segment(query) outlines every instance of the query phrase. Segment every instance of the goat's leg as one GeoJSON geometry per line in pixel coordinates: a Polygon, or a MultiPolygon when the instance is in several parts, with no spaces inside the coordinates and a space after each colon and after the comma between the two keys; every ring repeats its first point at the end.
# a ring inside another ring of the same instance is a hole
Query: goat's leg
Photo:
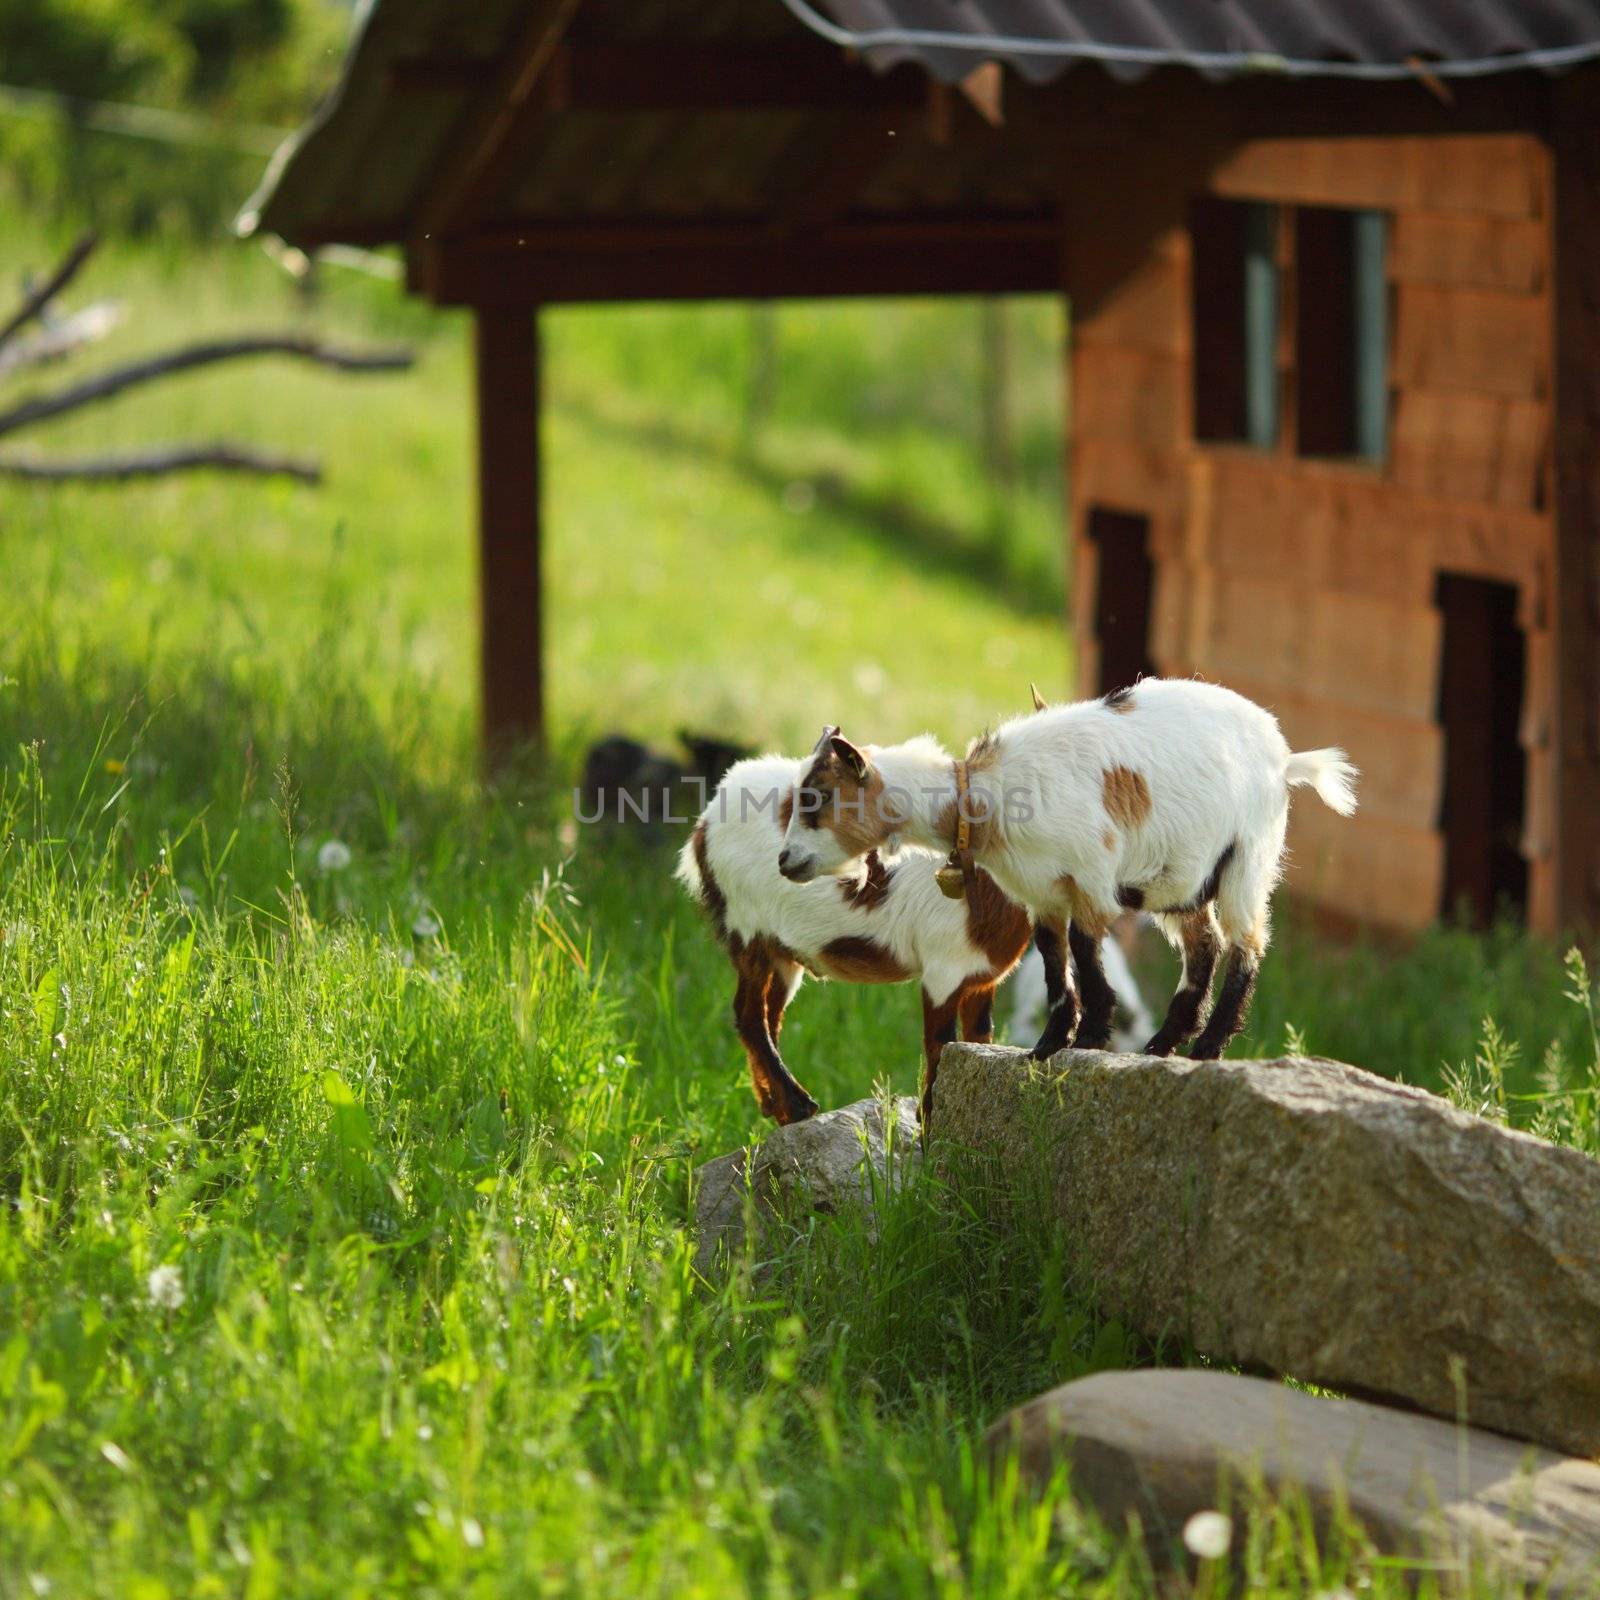
{"type": "Polygon", "coordinates": [[[1075,968],[1083,1009],[1074,1044],[1078,1049],[1104,1049],[1110,1040],[1116,995],[1104,973],[1099,939],[1075,921],[1068,927],[1068,941],[1075,968]]]}
{"type": "Polygon", "coordinates": [[[766,1009],[767,1030],[774,1047],[779,1041],[783,1019],[788,1005],[799,986],[803,970],[798,962],[779,956],[772,961],[772,980],[767,992],[766,1009]]]}
{"type": "Polygon", "coordinates": [[[960,990],[942,1002],[934,1003],[924,988],[922,992],[924,1068],[920,1113],[922,1142],[926,1146],[933,1111],[935,1086],[940,1058],[944,1045],[955,1039],[960,1002],[960,990]]]}
{"type": "Polygon", "coordinates": [[[1061,918],[1040,917],[1036,923],[1034,941],[1043,961],[1049,1010],[1043,1033],[1031,1052],[1034,1059],[1045,1060],[1067,1046],[1071,1039],[1079,1016],[1078,998],[1068,963],[1068,949],[1065,924],[1061,918]]]}
{"type": "Polygon", "coordinates": [[[1193,1036],[1201,1024],[1218,955],[1218,931],[1211,907],[1207,905],[1181,915],[1179,926],[1184,961],[1182,977],[1159,1030],[1145,1046],[1144,1054],[1166,1057],[1193,1036]]]}
{"type": "Polygon", "coordinates": [[[969,985],[961,991],[958,1001],[961,1037],[968,1042],[991,1043],[993,1038],[993,1016],[995,985],[991,983],[969,985]]]}
{"type": "Polygon", "coordinates": [[[1209,1021],[1190,1053],[1196,1060],[1220,1060],[1225,1053],[1229,1042],[1241,1029],[1252,997],[1259,967],[1259,955],[1243,946],[1230,945],[1216,1002],[1209,1021]]]}
{"type": "Polygon", "coordinates": [[[760,980],[740,975],[733,1004],[735,1027],[746,1054],[753,1090],[763,1115],[776,1119],[778,1115],[778,1099],[771,1077],[764,1012],[765,1008],[764,989],[760,980]]]}
{"type": "Polygon", "coordinates": [[[735,1025],[747,1055],[754,1089],[762,1112],[782,1125],[806,1119],[817,1112],[818,1105],[788,1071],[769,1032],[767,1021],[770,990],[775,976],[769,961],[748,951],[739,960],[739,982],[734,1004],[735,1025]]]}

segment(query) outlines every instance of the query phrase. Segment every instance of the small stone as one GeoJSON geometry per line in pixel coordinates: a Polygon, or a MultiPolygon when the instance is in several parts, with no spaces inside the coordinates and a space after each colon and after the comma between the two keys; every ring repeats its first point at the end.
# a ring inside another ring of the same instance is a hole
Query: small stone
{"type": "Polygon", "coordinates": [[[1066,1461],[1073,1494],[1118,1531],[1136,1516],[1157,1562],[1177,1557],[1179,1541],[1197,1556],[1216,1560],[1229,1549],[1232,1525],[1213,1509],[1224,1498],[1237,1510],[1260,1488],[1270,1496],[1303,1495],[1320,1536],[1347,1512],[1380,1551],[1439,1563],[1445,1588],[1466,1592],[1462,1565],[1528,1583],[1550,1582],[1550,1595],[1590,1594],[1600,1578],[1600,1464],[1569,1458],[1490,1433],[1366,1402],[1314,1396],[1268,1380],[1202,1370],[1105,1372],[1061,1386],[1017,1408],[990,1428],[987,1445],[997,1458],[1015,1451],[1022,1479],[1041,1488],[1066,1461]]]}
{"type": "Polygon", "coordinates": [[[722,1155],[699,1168],[695,1175],[696,1265],[704,1277],[714,1276],[722,1260],[745,1243],[746,1195],[753,1196],[758,1219],[792,1219],[808,1211],[836,1214],[849,1205],[870,1209],[875,1185],[888,1192],[920,1158],[917,1101],[907,1095],[891,1101],[891,1123],[880,1100],[868,1099],[778,1128],[759,1144],[722,1155]]]}

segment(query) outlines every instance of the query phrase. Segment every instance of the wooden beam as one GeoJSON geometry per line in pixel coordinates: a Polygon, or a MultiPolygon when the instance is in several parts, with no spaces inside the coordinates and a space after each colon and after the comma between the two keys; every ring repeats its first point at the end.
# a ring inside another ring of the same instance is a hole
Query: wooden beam
{"type": "Polygon", "coordinates": [[[393,94],[410,95],[434,93],[474,93],[492,87],[496,80],[497,59],[490,57],[467,57],[443,54],[397,57],[388,63],[384,73],[388,88],[393,94]]]}
{"type": "Polygon", "coordinates": [[[1554,576],[1556,808],[1559,927],[1600,928],[1600,292],[1594,272],[1600,257],[1600,140],[1592,114],[1596,75],[1584,72],[1560,83],[1554,145],[1553,262],[1554,266],[1555,458],[1556,551],[1554,576]]]}
{"type": "Polygon", "coordinates": [[[854,222],[782,239],[760,224],[559,226],[489,233],[465,240],[414,245],[408,258],[408,284],[441,304],[511,307],[550,303],[1058,292],[1061,284],[1060,227],[1053,216],[954,217],[941,222],[854,222]]]}
{"type": "MultiPolygon", "coordinates": [[[[565,103],[573,109],[616,112],[877,109],[917,110],[927,103],[929,80],[909,62],[883,75],[829,47],[756,48],[716,43],[683,44],[663,41],[650,43],[564,43],[553,53],[548,70],[564,83],[565,103]]],[[[479,93],[495,86],[495,61],[419,55],[397,59],[388,66],[388,82],[397,93],[479,93]]]]}
{"type": "Polygon", "coordinates": [[[1286,80],[1263,75],[1213,83],[1181,68],[1164,68],[1133,83],[1121,83],[1105,74],[1071,72],[1044,88],[1008,81],[1007,126],[1019,120],[1034,131],[1048,125],[1113,146],[1180,147],[1193,137],[1208,139],[1333,138],[1505,132],[1543,132],[1549,127],[1551,79],[1534,71],[1455,81],[1456,104],[1444,107],[1420,85],[1402,82],[1360,83],[1334,79],[1286,80]]]}
{"type": "Polygon", "coordinates": [[[828,224],[843,216],[874,174],[897,152],[897,139],[920,131],[915,114],[864,110],[840,113],[828,119],[822,127],[807,129],[794,157],[782,164],[784,168],[770,183],[775,210],[769,226],[775,236],[784,238],[828,224]]]}
{"type": "Polygon", "coordinates": [[[569,47],[565,65],[571,104],[576,108],[624,112],[675,111],[788,111],[848,109],[918,110],[927,100],[927,77],[909,62],[884,75],[827,47],[778,50],[664,43],[645,45],[585,45],[569,47]]]}
{"type": "Polygon", "coordinates": [[[413,221],[413,234],[426,239],[461,230],[476,218],[502,187],[523,148],[531,127],[544,115],[552,100],[545,75],[580,0],[539,0],[492,83],[475,100],[458,135],[450,142],[448,152],[423,193],[425,197],[413,221]]]}
{"type": "Polygon", "coordinates": [[[539,423],[540,387],[537,312],[530,307],[513,310],[479,308],[474,318],[478,457],[481,710],[485,752],[491,762],[500,761],[518,749],[542,743],[544,733],[541,632],[539,423]]]}

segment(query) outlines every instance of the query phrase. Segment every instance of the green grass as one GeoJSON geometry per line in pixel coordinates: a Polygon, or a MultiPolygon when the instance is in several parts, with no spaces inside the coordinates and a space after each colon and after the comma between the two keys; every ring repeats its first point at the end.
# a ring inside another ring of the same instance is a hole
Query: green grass
{"type": "MultiPolygon", "coordinates": [[[[778,403],[771,422],[747,449],[729,390],[746,314],[738,308],[547,313],[546,582],[552,717],[566,733],[583,727],[667,738],[685,720],[766,744],[810,743],[823,717],[893,737],[930,727],[948,738],[1027,706],[1028,680],[1064,689],[1070,666],[1063,630],[1056,487],[1019,488],[1002,520],[974,468],[974,445],[950,424],[950,373],[973,368],[946,351],[976,312],[944,313],[943,344],[931,333],[928,306],[785,309],[778,403]],[[817,418],[828,392],[812,378],[813,351],[846,395],[868,353],[902,379],[876,413],[921,387],[919,427],[863,414],[826,437],[817,418]],[[986,563],[1000,565],[1003,582],[974,583],[986,563]]],[[[159,441],[230,436],[325,459],[324,489],[197,478],[108,490],[4,486],[8,577],[69,636],[82,616],[129,653],[191,647],[298,663],[334,582],[360,612],[360,682],[380,695],[400,672],[428,680],[439,699],[433,722],[454,736],[468,727],[475,644],[469,375],[462,318],[427,316],[388,289],[337,271],[314,306],[260,252],[241,246],[202,255],[107,244],[82,291],[125,299],[126,323],[95,355],[96,364],[222,330],[308,324],[359,338],[415,340],[420,368],[408,377],[356,379],[261,361],[184,377],[18,436],[18,443],[66,454],[159,441]]],[[[1023,444],[1061,427],[1052,390],[1038,396],[1037,371],[1054,369],[1059,332],[1046,305],[1018,307],[1032,404],[1018,407],[1023,444]]],[[[51,247],[23,221],[0,236],[0,282],[51,257],[51,247]]]]}
{"type": "MultiPolygon", "coordinates": [[[[1063,1483],[1038,1500],[987,1474],[977,1441],[998,1412],[1064,1377],[1145,1354],[1087,1305],[1046,1228],[996,1229],[926,1178],[889,1201],[875,1242],[851,1218],[821,1219],[762,1277],[698,1286],[686,1226],[691,1166],[761,1131],[728,1021],[727,965],[668,878],[669,856],[586,832],[564,844],[561,779],[481,789],[472,758],[466,384],[461,328],[345,283],[314,314],[349,337],[415,337],[424,357],[414,376],[362,383],[284,369],[214,373],[40,434],[41,449],[232,432],[327,455],[324,491],[196,478],[115,491],[0,490],[0,1299],[0,1597],[410,1594],[1119,1595],[1153,1588],[1131,1549],[1083,1515],[1063,1483]]],[[[749,329],[738,310],[554,318],[548,451],[551,666],[557,747],[568,768],[586,732],[617,728],[660,738],[685,721],[792,746],[825,716],[887,736],[927,726],[954,740],[1067,673],[1056,579],[1029,550],[1052,496],[1028,487],[1003,552],[949,374],[965,322],[918,307],[793,312],[793,375],[757,441],[744,441],[731,363],[749,329]],[[810,483],[809,510],[784,510],[784,485],[810,483]],[[860,393],[880,360],[884,399],[860,393]]],[[[1250,1042],[1277,1051],[1295,1029],[1308,1047],[1429,1083],[1473,1060],[1485,1014],[1505,1031],[1464,1086],[1530,1121],[1537,1065],[1554,1043],[1566,1087],[1584,1087],[1593,1042],[1554,950],[1509,932],[1327,948],[1289,918],[1267,966],[1250,1042]]],[[[120,348],[300,314],[263,261],[110,247],[102,273],[136,308],[120,348]]],[[[785,1051],[824,1104],[916,1081],[915,995],[815,985],[792,1010],[785,1051]]],[[[1405,1577],[1354,1552],[1310,1555],[1290,1512],[1265,1515],[1250,1560],[1260,1586],[1292,1594],[1347,1581],[1398,1594],[1405,1577]]],[[[23,220],[0,231],[0,275],[47,252],[23,220]]]]}

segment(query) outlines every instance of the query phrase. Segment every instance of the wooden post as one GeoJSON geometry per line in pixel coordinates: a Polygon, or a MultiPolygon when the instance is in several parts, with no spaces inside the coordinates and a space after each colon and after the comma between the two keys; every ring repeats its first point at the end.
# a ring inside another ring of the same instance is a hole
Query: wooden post
{"type": "Polygon", "coordinates": [[[1554,582],[1556,670],[1556,804],[1558,895],[1557,914],[1562,928],[1600,928],[1600,285],[1595,276],[1600,257],[1600,143],[1589,100],[1600,80],[1593,72],[1579,72],[1562,81],[1556,88],[1554,214],[1555,483],[1556,543],[1554,582]]]}
{"type": "Polygon", "coordinates": [[[511,310],[481,307],[475,311],[476,388],[478,443],[481,706],[485,754],[493,764],[522,746],[541,744],[544,733],[541,648],[539,413],[540,391],[537,308],[511,310]]]}

